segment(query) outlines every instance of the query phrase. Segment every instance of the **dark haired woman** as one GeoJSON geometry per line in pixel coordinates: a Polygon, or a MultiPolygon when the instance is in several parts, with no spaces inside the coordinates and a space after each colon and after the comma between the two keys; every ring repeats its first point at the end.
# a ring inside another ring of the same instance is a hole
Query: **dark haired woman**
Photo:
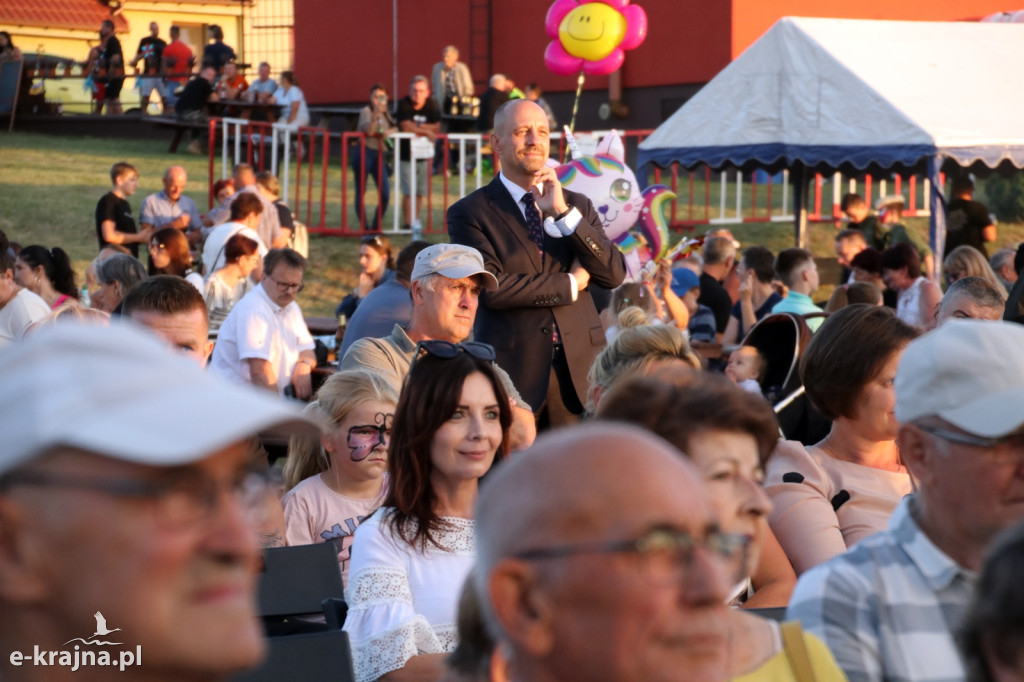
{"type": "Polygon", "coordinates": [[[771,505],[763,488],[763,464],[778,442],[778,425],[770,405],[760,396],[747,393],[721,375],[670,368],[648,378],[629,377],[611,386],[597,413],[598,419],[635,423],[664,438],[689,458],[702,473],[720,525],[725,532],[747,537],[746,564],[736,577],[730,603],[754,608],[786,606],[796,581],[793,570],[767,525],[767,515],[771,505]]]}
{"type": "Polygon", "coordinates": [[[924,276],[921,270],[921,260],[917,250],[907,243],[898,243],[882,252],[880,263],[882,275],[885,285],[898,293],[897,316],[906,323],[922,330],[927,329],[929,323],[933,318],[935,308],[941,300],[942,292],[938,285],[924,276]]]}
{"type": "MultiPolygon", "coordinates": [[[[355,207],[357,215],[362,222],[365,211],[364,195],[368,180],[372,179],[378,186],[380,217],[387,211],[390,198],[390,183],[386,155],[391,143],[387,138],[398,131],[396,124],[388,110],[388,96],[386,88],[381,83],[375,83],[370,90],[370,103],[361,110],[356,131],[363,132],[365,141],[365,162],[363,160],[361,148],[357,146],[350,157],[350,166],[354,173],[356,193],[355,207]],[[361,176],[360,169],[365,164],[365,177],[361,176]]],[[[365,228],[372,232],[379,230],[378,211],[374,211],[365,221],[365,228]]]]}
{"type": "Polygon", "coordinates": [[[280,106],[278,122],[287,125],[294,130],[309,125],[310,119],[308,108],[302,91],[298,86],[298,82],[293,71],[283,71],[278,80],[279,87],[269,101],[280,106]]]}
{"type": "Polygon", "coordinates": [[[182,277],[192,284],[202,293],[204,292],[204,283],[201,275],[192,269],[192,259],[187,239],[181,230],[174,228],[163,228],[154,233],[149,245],[150,265],[150,275],[168,275],[182,277]]]}
{"type": "Polygon", "coordinates": [[[471,354],[489,348],[478,343],[465,346],[434,341],[426,344],[427,352],[415,362],[402,391],[395,416],[390,443],[388,469],[391,488],[382,508],[359,526],[351,552],[347,598],[349,610],[345,626],[351,640],[357,681],[419,679],[437,679],[442,675],[444,654],[453,650],[457,642],[456,613],[460,589],[475,560],[474,507],[480,478],[507,453],[507,435],[511,420],[510,403],[491,362],[471,354]]]}
{"type": "Polygon", "coordinates": [[[391,241],[386,237],[375,235],[369,235],[362,238],[359,253],[360,274],[358,287],[347,295],[336,308],[335,315],[344,315],[350,318],[361,301],[369,292],[381,284],[395,278],[395,263],[391,241]]]}
{"type": "Polygon", "coordinates": [[[23,248],[19,253],[14,269],[14,279],[21,286],[38,295],[54,310],[66,305],[77,305],[79,295],[75,282],[75,275],[68,256],[59,246],[49,249],[42,246],[32,245],[23,248]]]}
{"type": "Polygon", "coordinates": [[[781,441],[767,463],[766,488],[774,504],[768,522],[798,574],[844,551],[865,537],[887,527],[888,520],[901,498],[912,490],[911,478],[900,458],[896,437],[899,424],[895,419],[893,381],[904,347],[920,333],[896,317],[889,308],[857,303],[841,309],[827,319],[809,343],[800,362],[800,376],[812,404],[826,418],[832,420],[830,432],[820,443],[806,447],[795,441],[781,441]]]}
{"type": "Polygon", "coordinates": [[[220,327],[232,309],[255,285],[249,276],[260,266],[259,243],[242,233],[236,233],[229,238],[224,246],[225,265],[208,277],[205,283],[204,293],[209,315],[209,330],[212,337],[216,336],[220,327]]]}
{"type": "Polygon", "coordinates": [[[13,45],[10,34],[6,31],[0,31],[0,62],[9,61],[21,61],[23,57],[20,49],[13,45]]]}

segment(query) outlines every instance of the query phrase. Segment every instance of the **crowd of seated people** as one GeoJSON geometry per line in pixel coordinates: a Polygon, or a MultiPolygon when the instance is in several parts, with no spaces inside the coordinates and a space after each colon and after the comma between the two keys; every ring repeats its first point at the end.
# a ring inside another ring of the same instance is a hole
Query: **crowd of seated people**
{"type": "MultiPolygon", "coordinates": [[[[611,287],[601,325],[580,330],[564,317],[538,330],[558,353],[573,334],[587,333],[596,348],[587,378],[583,423],[545,430],[516,388],[519,367],[500,367],[495,347],[473,340],[478,308],[497,300],[511,306],[523,281],[493,267],[493,255],[465,245],[414,243],[395,256],[390,239],[372,234],[361,241],[358,286],[342,303],[344,314],[394,311],[391,336],[347,339],[349,351],[318,388],[311,379],[319,360],[297,299],[312,265],[292,248],[274,177],[239,165],[234,186],[221,185],[223,209],[199,218],[181,199],[182,174],[169,168],[143,225],[135,226],[129,201],[138,184],[138,169],[120,162],[96,211],[97,254],[81,282],[61,246],[18,246],[0,232],[0,365],[14,377],[37,362],[32,347],[62,348],[70,367],[78,362],[66,328],[83,339],[82,363],[116,367],[117,348],[158,357],[125,388],[148,395],[133,414],[143,429],[174,412],[149,404],[179,370],[188,383],[172,396],[186,403],[199,389],[244,401],[266,417],[302,424],[283,453],[284,490],[262,494],[260,522],[226,510],[217,483],[166,502],[179,488],[124,483],[61,454],[49,460],[54,445],[152,469],[179,465],[218,481],[239,461],[263,470],[271,464],[250,438],[259,420],[253,413],[239,426],[196,419],[175,437],[201,433],[201,449],[166,457],[129,426],[119,425],[132,445],[156,453],[138,462],[111,438],[72,440],[0,459],[0,610],[27,624],[48,595],[21,566],[39,560],[19,539],[45,530],[48,541],[67,542],[58,529],[24,522],[25,487],[69,487],[83,494],[152,501],[159,514],[215,516],[227,527],[259,530],[264,546],[330,543],[336,550],[356,679],[594,679],[805,680],[876,680],[1014,679],[1024,672],[1013,570],[1019,570],[1024,487],[1024,329],[1002,319],[1007,293],[984,258],[962,245],[946,256],[946,293],[921,271],[917,250],[901,242],[879,253],[867,247],[849,258],[851,273],[823,311],[817,307],[818,269],[808,251],[748,246],[737,261],[730,237],[716,237],[705,261],[661,265],[648,281],[611,287]],[[745,340],[761,320],[782,314],[810,339],[791,348],[799,383],[814,411],[831,425],[823,440],[785,437],[763,383],[779,358],[745,340]],[[727,314],[721,339],[716,311],[697,302],[704,288],[727,314]],[[898,293],[896,309],[886,306],[877,279],[898,293]],[[784,608],[790,621],[779,623],[765,615],[784,608]],[[735,298],[723,283],[736,275],[735,298]]],[[[88,396],[81,408],[100,427],[111,424],[91,371],[67,371],[68,397],[88,396]]],[[[230,550],[248,582],[255,549],[236,537],[230,550]]],[[[19,435],[19,402],[7,395],[0,425],[19,435]]],[[[248,649],[218,668],[223,672],[251,666],[259,657],[248,649]]],[[[204,396],[193,396],[212,418],[227,414],[204,396]]],[[[25,640],[0,623],[0,646],[25,640]]],[[[564,379],[552,364],[550,402],[564,379]]],[[[19,671],[0,659],[0,675],[17,680],[19,671]]],[[[61,426],[53,415],[35,434],[61,426]]],[[[588,289],[583,273],[572,288],[588,289]]]]}

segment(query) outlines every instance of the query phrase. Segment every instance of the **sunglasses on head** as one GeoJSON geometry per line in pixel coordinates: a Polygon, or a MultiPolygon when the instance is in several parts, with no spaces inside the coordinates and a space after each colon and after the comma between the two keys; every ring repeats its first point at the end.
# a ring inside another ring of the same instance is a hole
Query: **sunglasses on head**
{"type": "Polygon", "coordinates": [[[410,369],[411,373],[418,359],[426,354],[442,359],[452,359],[464,352],[478,359],[490,362],[494,362],[496,358],[495,350],[491,345],[479,342],[470,342],[456,343],[440,340],[427,340],[417,343],[410,369]]]}
{"type": "Polygon", "coordinates": [[[361,242],[364,245],[372,245],[378,247],[376,248],[385,249],[386,248],[380,236],[376,235],[369,235],[362,237],[361,242]]]}

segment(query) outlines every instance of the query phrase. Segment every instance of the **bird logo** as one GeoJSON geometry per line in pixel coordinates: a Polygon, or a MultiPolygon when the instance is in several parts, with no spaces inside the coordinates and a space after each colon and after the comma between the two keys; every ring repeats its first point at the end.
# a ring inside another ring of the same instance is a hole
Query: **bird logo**
{"type": "Polygon", "coordinates": [[[101,636],[105,636],[117,631],[121,631],[121,628],[108,629],[106,621],[101,612],[97,611],[94,615],[96,622],[96,631],[88,639],[76,638],[65,642],[65,646],[70,643],[78,640],[84,644],[95,645],[119,645],[123,643],[96,640],[95,638],[101,636]]]}

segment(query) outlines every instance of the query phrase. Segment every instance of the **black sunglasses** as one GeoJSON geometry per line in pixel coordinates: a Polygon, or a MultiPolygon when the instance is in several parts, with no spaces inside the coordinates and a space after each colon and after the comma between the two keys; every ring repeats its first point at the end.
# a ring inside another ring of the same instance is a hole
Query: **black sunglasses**
{"type": "Polygon", "coordinates": [[[495,350],[491,345],[480,342],[472,342],[454,343],[442,340],[427,340],[417,343],[410,368],[410,374],[415,367],[418,359],[424,355],[429,355],[443,359],[452,359],[464,352],[478,359],[490,362],[494,362],[496,358],[495,350]]]}
{"type": "Polygon", "coordinates": [[[376,235],[367,235],[362,237],[361,242],[364,245],[373,245],[381,249],[385,249],[387,248],[384,244],[380,236],[376,235]]]}

